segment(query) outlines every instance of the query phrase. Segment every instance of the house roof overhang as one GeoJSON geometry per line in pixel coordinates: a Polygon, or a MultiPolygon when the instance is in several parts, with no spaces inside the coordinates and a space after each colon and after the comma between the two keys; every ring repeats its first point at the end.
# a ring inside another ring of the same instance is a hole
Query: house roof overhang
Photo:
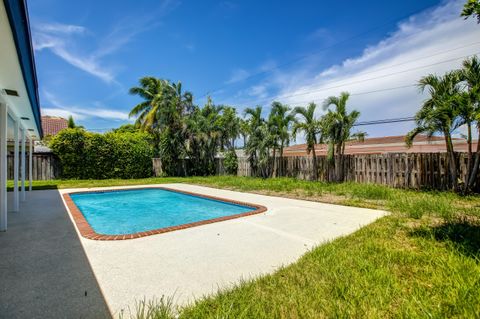
{"type": "Polygon", "coordinates": [[[27,129],[30,136],[40,139],[43,135],[41,124],[41,118],[38,91],[38,87],[28,14],[27,6],[24,0],[4,0],[0,2],[0,43],[2,43],[0,50],[0,100],[3,100],[8,106],[12,116],[21,121],[23,127],[27,129]],[[6,90],[12,90],[17,92],[18,96],[14,95],[8,94],[6,90]]]}

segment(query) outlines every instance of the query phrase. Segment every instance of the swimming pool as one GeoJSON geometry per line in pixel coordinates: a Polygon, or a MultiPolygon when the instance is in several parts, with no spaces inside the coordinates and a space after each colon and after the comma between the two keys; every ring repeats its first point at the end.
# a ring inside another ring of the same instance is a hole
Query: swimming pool
{"type": "Polygon", "coordinates": [[[265,210],[264,207],[252,204],[236,202],[207,196],[163,188],[149,188],[73,193],[64,195],[67,204],[81,233],[85,237],[93,239],[127,239],[140,237],[225,220],[258,213],[265,210]]]}

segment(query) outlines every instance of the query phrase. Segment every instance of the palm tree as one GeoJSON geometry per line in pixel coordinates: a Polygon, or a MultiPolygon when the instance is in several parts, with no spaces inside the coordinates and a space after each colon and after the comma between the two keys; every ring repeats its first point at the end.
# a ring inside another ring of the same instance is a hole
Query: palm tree
{"type": "Polygon", "coordinates": [[[320,123],[315,116],[315,112],[317,105],[312,102],[306,107],[297,107],[293,110],[292,115],[296,116],[300,116],[301,121],[296,121],[293,125],[292,132],[292,136],[295,140],[298,132],[302,131],[304,132],[307,146],[307,154],[312,154],[313,168],[313,173],[312,178],[317,181],[318,177],[318,167],[316,154],[315,149],[315,145],[318,141],[317,136],[322,132],[320,123]]]}
{"type": "Polygon", "coordinates": [[[423,93],[428,88],[430,98],[424,101],[422,107],[416,114],[416,128],[407,134],[406,139],[407,145],[411,146],[416,135],[426,132],[428,136],[432,136],[437,132],[443,134],[445,141],[452,185],[456,191],[458,187],[457,174],[457,168],[451,135],[453,131],[459,127],[462,123],[458,116],[459,115],[458,106],[458,94],[460,91],[458,72],[449,72],[442,76],[438,76],[431,74],[422,78],[417,85],[423,93]]]}
{"type": "Polygon", "coordinates": [[[193,109],[193,98],[190,92],[183,93],[181,83],[170,83],[168,80],[158,79],[154,77],[144,77],[139,80],[139,86],[133,87],[129,90],[130,94],[140,96],[144,101],[134,106],[129,115],[130,117],[137,116],[136,125],[145,131],[152,133],[155,137],[155,145],[157,152],[161,157],[164,170],[168,174],[175,174],[175,169],[179,159],[183,146],[183,140],[181,134],[183,127],[182,121],[184,116],[193,109]]]}
{"type": "Polygon", "coordinates": [[[459,76],[466,86],[466,91],[460,95],[460,115],[467,126],[468,155],[468,169],[466,186],[468,191],[474,186],[480,164],[480,143],[477,143],[477,148],[475,154],[475,160],[472,159],[472,126],[476,121],[478,136],[477,141],[480,140],[480,61],[477,56],[471,58],[463,61],[463,68],[458,72],[460,72],[459,76]]]}
{"type": "Polygon", "coordinates": [[[185,131],[184,135],[186,139],[185,148],[188,156],[192,164],[189,168],[190,173],[194,175],[212,175],[215,171],[215,157],[222,144],[223,131],[220,113],[223,107],[214,105],[210,98],[209,98],[204,108],[194,107],[191,112],[186,118],[185,123],[185,131]]]}
{"type": "Polygon", "coordinates": [[[220,108],[221,112],[221,116],[219,118],[219,125],[222,129],[222,143],[221,147],[223,151],[224,147],[232,151],[235,147],[235,141],[240,133],[240,120],[237,115],[235,108],[228,106],[221,106],[220,108]]]}
{"type": "Polygon", "coordinates": [[[476,17],[478,23],[480,24],[480,1],[478,0],[467,0],[467,1],[464,5],[461,15],[462,16],[466,19],[472,16],[476,17]]]}
{"type": "Polygon", "coordinates": [[[247,139],[249,135],[249,124],[247,120],[243,119],[239,119],[239,131],[243,139],[243,147],[245,148],[247,144],[247,139]]]}
{"type": "Polygon", "coordinates": [[[268,123],[270,134],[272,135],[273,147],[273,170],[272,175],[277,176],[276,154],[277,148],[280,154],[279,159],[280,167],[282,167],[283,159],[283,150],[285,146],[288,146],[290,138],[289,130],[296,117],[288,111],[290,111],[289,107],[278,102],[273,102],[271,112],[269,116],[268,123]]]}
{"type": "Polygon", "coordinates": [[[331,160],[335,159],[335,177],[337,181],[344,181],[344,160],[345,142],[351,138],[351,131],[355,123],[360,116],[360,112],[355,110],[348,113],[346,107],[349,97],[349,93],[345,92],[342,92],[339,97],[333,96],[328,97],[324,102],[323,107],[328,110],[324,117],[325,138],[329,141],[329,156],[331,160]],[[328,108],[333,105],[334,106],[334,110],[328,108]]]}
{"type": "Polygon", "coordinates": [[[245,116],[248,117],[249,131],[250,135],[245,148],[245,151],[248,156],[251,167],[254,175],[259,175],[265,178],[269,176],[270,160],[270,149],[273,143],[267,126],[261,114],[263,109],[260,105],[255,108],[247,108],[245,111],[245,116]]]}

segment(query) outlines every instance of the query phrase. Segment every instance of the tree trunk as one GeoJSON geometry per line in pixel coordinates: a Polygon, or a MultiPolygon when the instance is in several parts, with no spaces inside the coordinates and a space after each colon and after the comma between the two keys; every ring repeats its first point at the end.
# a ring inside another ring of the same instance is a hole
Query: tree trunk
{"type": "Polygon", "coordinates": [[[283,140],[280,147],[279,164],[279,175],[282,176],[283,176],[283,153],[284,145],[283,140]]]}
{"type": "Polygon", "coordinates": [[[478,170],[480,165],[480,125],[478,125],[478,131],[477,148],[475,156],[475,160],[472,169],[471,173],[469,177],[468,184],[469,188],[472,189],[475,185],[475,183],[477,179],[478,170]]]}
{"type": "Polygon", "coordinates": [[[446,130],[444,133],[446,143],[447,151],[447,157],[449,161],[450,174],[452,182],[452,186],[455,191],[459,190],[458,189],[457,172],[457,168],[455,156],[452,142],[450,133],[446,130]]]}
{"type": "Polygon", "coordinates": [[[464,187],[464,192],[469,192],[470,190],[469,184],[470,176],[471,172],[472,174],[472,136],[471,123],[467,123],[467,142],[468,146],[467,161],[467,166],[466,179],[464,187]]]}
{"type": "Polygon", "coordinates": [[[342,145],[341,143],[337,145],[336,150],[336,157],[334,153],[335,159],[335,181],[340,182],[342,181],[342,162],[341,149],[342,145]]]}
{"type": "Polygon", "coordinates": [[[314,144],[312,147],[312,151],[313,169],[313,180],[318,180],[318,167],[316,154],[314,144]]]}
{"type": "Polygon", "coordinates": [[[273,165],[272,174],[270,174],[274,177],[278,177],[275,175],[277,174],[276,169],[276,149],[277,148],[273,147],[273,165]]]}

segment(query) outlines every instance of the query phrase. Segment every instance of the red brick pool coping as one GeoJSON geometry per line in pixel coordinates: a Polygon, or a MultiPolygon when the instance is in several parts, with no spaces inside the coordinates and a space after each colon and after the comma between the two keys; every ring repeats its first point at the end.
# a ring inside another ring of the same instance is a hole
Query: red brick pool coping
{"type": "Polygon", "coordinates": [[[123,240],[139,238],[159,234],[170,232],[203,225],[229,220],[261,213],[267,211],[266,207],[260,205],[217,197],[164,187],[151,187],[131,188],[104,190],[93,190],[83,191],[64,193],[63,196],[68,209],[82,237],[94,240],[123,240]],[[255,210],[243,213],[206,220],[185,224],[146,231],[131,234],[113,235],[108,235],[96,233],[85,218],[81,211],[75,204],[71,198],[70,194],[89,193],[96,193],[115,192],[127,190],[140,190],[143,189],[163,189],[169,191],[215,200],[223,202],[255,208],[255,210]]]}

